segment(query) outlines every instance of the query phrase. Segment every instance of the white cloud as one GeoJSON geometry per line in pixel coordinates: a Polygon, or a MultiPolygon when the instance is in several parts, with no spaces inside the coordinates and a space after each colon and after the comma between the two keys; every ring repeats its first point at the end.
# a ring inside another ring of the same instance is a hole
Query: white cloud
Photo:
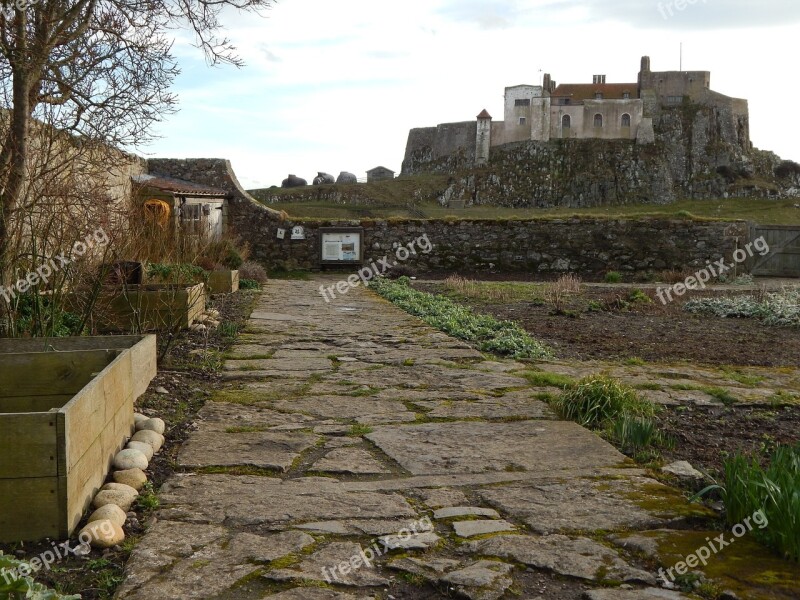
{"type": "Polygon", "coordinates": [[[176,48],[184,72],[176,83],[182,111],[156,128],[163,137],[146,152],[166,156],[216,156],[230,158],[245,187],[276,185],[290,172],[311,179],[320,169],[335,174],[344,169],[361,175],[379,163],[399,171],[409,128],[473,119],[483,107],[500,116],[504,86],[539,82],[542,72],[550,72],[558,82],[590,81],[594,73],[606,73],[609,81],[635,81],[642,53],[651,55],[654,70],[678,69],[679,44],[684,41],[684,69],[712,71],[712,87],[721,93],[750,99],[752,139],[759,146],[799,160],[800,124],[790,119],[775,127],[775,103],[799,96],[800,84],[786,74],[782,58],[796,55],[796,28],[789,25],[800,17],[799,5],[768,0],[755,9],[735,0],[699,0],[664,25],[654,0],[465,2],[409,0],[394,5],[364,0],[281,0],[263,19],[233,15],[227,32],[248,64],[242,69],[205,67],[202,57],[183,37],[176,48]]]}

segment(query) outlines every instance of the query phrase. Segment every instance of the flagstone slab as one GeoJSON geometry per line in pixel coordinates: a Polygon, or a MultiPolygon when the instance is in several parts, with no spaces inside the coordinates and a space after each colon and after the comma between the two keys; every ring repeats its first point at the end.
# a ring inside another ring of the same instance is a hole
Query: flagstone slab
{"type": "Polygon", "coordinates": [[[677,492],[652,479],[641,477],[618,477],[584,478],[573,477],[563,481],[519,483],[478,489],[477,493],[485,502],[526,523],[532,531],[543,534],[559,532],[633,529],[638,528],[656,528],[672,522],[679,522],[690,516],[712,516],[702,505],[691,505],[677,492]]]}
{"type": "Polygon", "coordinates": [[[310,468],[315,471],[335,473],[364,474],[385,474],[393,472],[379,461],[369,452],[362,448],[341,448],[332,450],[324,457],[313,464],[310,468]]]}
{"type": "Polygon", "coordinates": [[[618,465],[625,461],[625,456],[594,434],[574,423],[550,421],[524,421],[508,423],[460,422],[378,427],[371,433],[364,436],[411,473],[417,475],[444,473],[475,473],[510,470],[534,470],[541,472],[591,467],[604,467],[618,465]]]}
{"type": "Polygon", "coordinates": [[[270,477],[219,475],[181,475],[171,478],[162,488],[160,518],[174,520],[244,526],[261,526],[267,529],[280,529],[296,522],[355,519],[417,519],[417,513],[400,494],[365,491],[346,491],[341,484],[331,479],[309,477],[285,481],[270,477]]]}
{"type": "Polygon", "coordinates": [[[473,418],[496,419],[514,417],[523,417],[533,419],[554,419],[555,415],[545,403],[537,400],[525,400],[497,398],[492,400],[464,401],[443,400],[435,401],[415,401],[416,405],[430,410],[426,414],[431,418],[469,419],[473,418]]]}
{"type": "Polygon", "coordinates": [[[362,587],[377,586],[383,586],[390,583],[388,579],[383,576],[366,561],[360,545],[350,542],[335,542],[327,545],[309,556],[304,558],[297,564],[287,568],[269,570],[264,573],[265,578],[277,581],[292,581],[301,580],[338,585],[362,587]]]}
{"type": "Polygon", "coordinates": [[[353,419],[373,415],[385,415],[389,414],[404,415],[409,412],[403,403],[395,401],[379,401],[367,396],[358,397],[354,396],[311,396],[296,399],[275,401],[274,406],[277,410],[298,412],[327,418],[346,419],[353,419]]]}
{"type": "Polygon", "coordinates": [[[655,585],[656,581],[655,576],[645,571],[632,567],[614,551],[590,539],[581,537],[573,538],[562,535],[554,535],[539,537],[520,535],[505,535],[490,538],[466,544],[464,550],[484,556],[494,556],[511,559],[536,568],[543,569],[565,576],[592,581],[612,580],[655,585]]]}
{"type": "Polygon", "coordinates": [[[304,414],[281,412],[262,407],[242,405],[224,402],[208,402],[199,412],[197,417],[198,431],[208,432],[212,431],[223,432],[231,428],[242,427],[259,427],[268,428],[283,425],[298,425],[311,428],[316,420],[304,414]]]}
{"type": "Polygon", "coordinates": [[[320,438],[310,433],[272,431],[231,433],[216,431],[200,431],[191,436],[181,449],[178,458],[178,465],[185,468],[196,468],[214,466],[236,466],[245,465],[281,471],[286,471],[303,452],[316,445],[320,438]]]}
{"type": "Polygon", "coordinates": [[[220,526],[159,521],[150,528],[147,535],[135,546],[126,571],[126,578],[116,597],[134,600],[184,600],[203,599],[216,596],[233,588],[238,581],[254,573],[266,563],[299,551],[314,544],[314,538],[306,533],[295,531],[257,535],[246,533],[233,533],[220,526]]]}

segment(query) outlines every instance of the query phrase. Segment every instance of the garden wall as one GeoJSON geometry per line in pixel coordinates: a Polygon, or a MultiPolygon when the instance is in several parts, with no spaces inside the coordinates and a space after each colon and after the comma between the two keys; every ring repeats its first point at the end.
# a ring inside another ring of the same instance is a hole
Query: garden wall
{"type": "Polygon", "coordinates": [[[428,255],[418,254],[408,260],[408,266],[421,273],[432,271],[461,271],[476,272],[493,270],[547,273],[572,271],[589,275],[612,271],[644,273],[666,270],[691,270],[724,257],[731,263],[732,252],[748,242],[749,230],[746,222],[702,222],[685,219],[657,219],[613,220],[597,218],[575,218],[536,220],[420,220],[402,219],[351,221],[290,221],[284,215],[257,202],[240,187],[228,161],[219,159],[149,160],[149,171],[231,190],[234,196],[228,211],[233,230],[250,243],[254,259],[270,268],[319,269],[319,227],[364,227],[364,254],[371,261],[393,253],[393,245],[408,243],[426,233],[434,247],[428,255]],[[305,240],[292,240],[290,233],[294,225],[304,226],[305,240]],[[283,239],[278,239],[278,228],[286,231],[283,239]]]}

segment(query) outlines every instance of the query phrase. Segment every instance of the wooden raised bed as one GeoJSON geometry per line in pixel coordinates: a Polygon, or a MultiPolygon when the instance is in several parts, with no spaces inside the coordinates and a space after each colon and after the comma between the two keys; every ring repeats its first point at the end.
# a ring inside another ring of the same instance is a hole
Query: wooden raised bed
{"type": "Polygon", "coordinates": [[[133,401],[144,392],[156,373],[156,337],[149,335],[88,338],[68,338],[17,340],[0,340],[0,489],[0,542],[33,541],[44,538],[65,539],[73,532],[108,473],[114,456],[123,447],[133,431],[133,401]]]}
{"type": "Polygon", "coordinates": [[[186,329],[204,312],[206,299],[204,283],[196,284],[148,284],[114,289],[103,292],[98,300],[94,313],[95,323],[100,331],[162,331],[177,328],[186,329]]]}
{"type": "Polygon", "coordinates": [[[239,270],[216,270],[209,273],[208,285],[212,294],[227,293],[237,292],[239,289],[239,270]]]}

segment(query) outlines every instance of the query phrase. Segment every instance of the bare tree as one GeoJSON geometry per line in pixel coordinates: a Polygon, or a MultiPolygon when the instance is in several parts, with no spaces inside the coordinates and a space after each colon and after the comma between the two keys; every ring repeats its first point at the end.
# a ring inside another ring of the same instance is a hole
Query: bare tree
{"type": "Polygon", "coordinates": [[[45,164],[35,164],[32,130],[41,123],[65,133],[72,149],[96,145],[131,146],[147,142],[152,124],[175,110],[176,98],[169,90],[179,70],[171,49],[177,28],[190,31],[210,64],[228,63],[237,66],[242,64],[229,40],[221,35],[221,13],[231,9],[257,13],[271,5],[269,0],[4,0],[0,14],[0,105],[5,111],[0,117],[0,282],[8,267],[8,242],[15,215],[26,214],[38,203],[35,182],[41,180],[41,168],[58,180],[58,159],[45,164]]]}

